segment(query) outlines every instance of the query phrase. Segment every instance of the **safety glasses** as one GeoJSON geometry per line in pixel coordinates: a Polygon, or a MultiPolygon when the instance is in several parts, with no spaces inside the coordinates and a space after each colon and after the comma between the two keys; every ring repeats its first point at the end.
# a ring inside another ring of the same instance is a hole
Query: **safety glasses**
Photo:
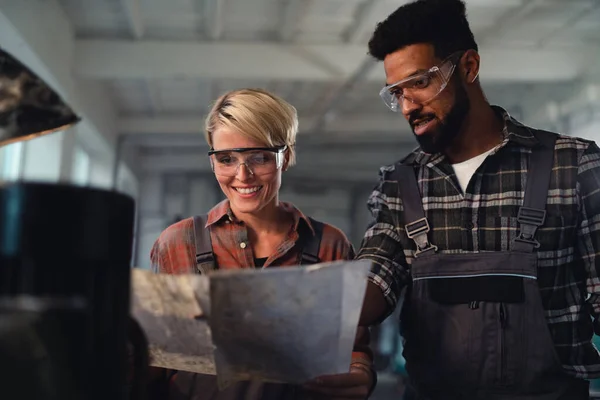
{"type": "Polygon", "coordinates": [[[284,153],[288,146],[277,146],[279,147],[240,148],[220,150],[212,150],[208,152],[210,159],[213,172],[217,175],[228,177],[232,177],[237,175],[240,165],[243,164],[252,175],[265,175],[273,173],[282,167],[284,159],[284,153]]]}
{"type": "Polygon", "coordinates": [[[456,67],[458,61],[465,52],[455,52],[439,64],[425,72],[414,75],[392,84],[384,87],[379,93],[384,102],[392,111],[397,112],[401,109],[403,100],[407,100],[416,104],[424,104],[432,100],[445,89],[456,67]]]}

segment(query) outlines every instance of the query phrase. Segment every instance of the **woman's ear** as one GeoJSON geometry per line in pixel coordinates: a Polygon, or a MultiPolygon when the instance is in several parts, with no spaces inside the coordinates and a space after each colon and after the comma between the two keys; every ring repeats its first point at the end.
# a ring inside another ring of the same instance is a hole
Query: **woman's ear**
{"type": "Polygon", "coordinates": [[[290,154],[290,150],[288,147],[285,151],[283,164],[282,166],[282,170],[283,172],[287,171],[287,170],[289,166],[290,154]]]}
{"type": "Polygon", "coordinates": [[[289,157],[286,153],[283,163],[282,170],[283,172],[287,171],[287,170],[289,166],[289,157]]]}

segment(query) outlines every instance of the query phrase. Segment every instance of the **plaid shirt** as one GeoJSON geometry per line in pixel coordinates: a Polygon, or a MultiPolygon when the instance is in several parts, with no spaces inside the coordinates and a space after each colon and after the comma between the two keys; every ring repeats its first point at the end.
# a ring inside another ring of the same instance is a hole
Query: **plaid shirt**
{"type": "MultiPolygon", "coordinates": [[[[255,268],[254,258],[252,248],[249,244],[247,229],[243,223],[236,219],[231,210],[228,200],[224,200],[209,211],[206,226],[210,231],[214,256],[219,269],[255,268]]],[[[173,274],[192,273],[196,266],[196,254],[193,218],[188,218],[172,225],[163,231],[155,243],[151,252],[152,269],[156,272],[173,274]]],[[[301,261],[302,243],[300,236],[304,234],[315,234],[310,219],[290,203],[279,202],[282,208],[293,215],[293,226],[287,238],[280,244],[275,252],[266,260],[264,267],[275,266],[292,266],[299,265],[301,261]]],[[[342,231],[332,226],[324,223],[322,238],[318,256],[321,262],[354,259],[354,248],[342,231]]]]}
{"type": "MultiPolygon", "coordinates": [[[[253,252],[248,240],[248,234],[245,225],[233,215],[228,200],[224,200],[209,211],[206,226],[210,231],[214,256],[219,269],[255,268],[253,252]]],[[[193,218],[188,218],[170,226],[162,232],[151,250],[152,271],[170,274],[194,273],[196,265],[196,254],[193,218]]],[[[290,203],[280,202],[280,206],[293,215],[293,226],[288,236],[265,262],[264,267],[275,266],[283,267],[300,265],[302,246],[301,236],[308,234],[315,235],[310,219],[290,203]]],[[[344,260],[354,259],[354,248],[342,231],[330,224],[324,224],[318,256],[321,262],[344,260]]],[[[368,348],[368,332],[359,332],[352,358],[353,362],[370,364],[372,357],[368,348]]]]}
{"type": "MultiPolygon", "coordinates": [[[[594,332],[600,333],[598,318],[600,309],[600,149],[591,141],[560,135],[556,142],[553,170],[548,194],[546,223],[535,234],[541,245],[537,250],[538,264],[538,282],[549,328],[558,354],[566,372],[580,378],[600,378],[600,357],[591,342],[594,332]]],[[[536,178],[527,176],[530,152],[537,141],[530,129],[513,119],[501,108],[493,107],[505,120],[504,140],[486,159],[476,171],[463,195],[451,165],[442,154],[431,155],[417,149],[401,162],[418,166],[419,170],[417,177],[425,212],[431,227],[429,238],[443,253],[465,253],[489,251],[508,251],[518,231],[517,212],[522,204],[526,180],[536,178]]],[[[373,260],[373,265],[370,280],[380,287],[389,305],[389,313],[394,309],[410,278],[410,267],[417,246],[406,235],[401,213],[403,209],[397,182],[389,180],[389,173],[394,170],[394,165],[381,168],[380,182],[369,198],[368,206],[376,220],[365,234],[358,258],[373,260]]]]}

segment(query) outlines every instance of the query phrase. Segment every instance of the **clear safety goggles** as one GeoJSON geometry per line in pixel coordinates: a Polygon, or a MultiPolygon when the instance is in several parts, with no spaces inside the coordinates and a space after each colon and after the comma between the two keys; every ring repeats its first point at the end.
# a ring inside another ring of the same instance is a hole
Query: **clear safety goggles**
{"type": "Polygon", "coordinates": [[[240,165],[244,164],[249,173],[253,175],[265,175],[273,173],[282,167],[284,159],[284,153],[288,146],[278,146],[280,147],[248,148],[240,148],[220,150],[212,150],[208,152],[210,159],[213,172],[217,175],[228,177],[232,177],[237,175],[240,165]]]}
{"type": "Polygon", "coordinates": [[[414,75],[392,84],[384,87],[379,93],[384,102],[392,111],[397,112],[401,110],[403,101],[406,100],[416,104],[423,104],[429,102],[445,89],[450,79],[463,52],[455,52],[439,64],[425,72],[414,75]]]}

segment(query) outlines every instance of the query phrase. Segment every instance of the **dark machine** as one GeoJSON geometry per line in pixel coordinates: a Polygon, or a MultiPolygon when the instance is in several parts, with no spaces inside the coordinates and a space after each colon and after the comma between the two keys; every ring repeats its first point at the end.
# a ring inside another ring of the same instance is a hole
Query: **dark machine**
{"type": "MultiPolygon", "coordinates": [[[[79,400],[142,398],[148,362],[147,344],[140,328],[129,316],[130,279],[135,207],[133,199],[117,192],[59,184],[27,182],[0,183],[0,398],[8,400],[79,400]]],[[[66,129],[79,121],[72,109],[42,80],[10,54],[0,49],[0,146],[66,129]]]]}

